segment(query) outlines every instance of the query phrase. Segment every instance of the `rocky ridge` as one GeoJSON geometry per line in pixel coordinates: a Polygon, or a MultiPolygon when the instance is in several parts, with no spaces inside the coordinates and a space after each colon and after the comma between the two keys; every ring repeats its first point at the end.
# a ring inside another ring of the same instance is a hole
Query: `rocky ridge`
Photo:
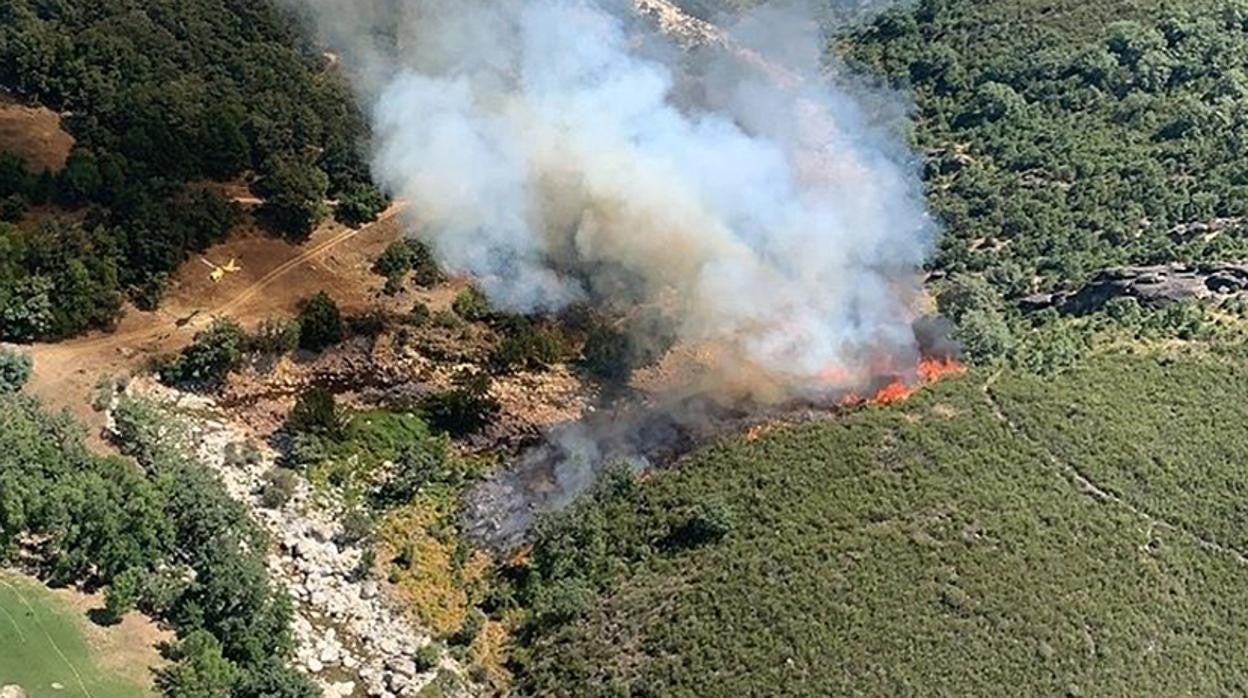
{"type": "Polygon", "coordinates": [[[202,463],[216,473],[231,496],[247,505],[256,521],[270,534],[273,545],[267,559],[271,577],[288,591],[295,609],[291,627],[296,646],[293,666],[315,678],[328,698],[413,696],[437,679],[441,669],[463,676],[462,667],[445,655],[438,666],[420,671],[413,656],[432,639],[417,628],[411,618],[389,600],[381,584],[369,574],[360,574],[365,547],[345,540],[338,518],[340,504],[324,493],[316,492],[300,477],[288,502],[277,508],[265,507],[260,495],[265,475],[273,468],[278,455],[265,445],[257,446],[251,458],[239,458],[231,454],[249,440],[244,432],[219,414],[214,400],[173,390],[147,380],[134,380],[127,389],[132,395],[152,400],[179,415],[194,414],[186,422],[195,452],[202,463]]]}
{"type": "Polygon", "coordinates": [[[1157,265],[1108,268],[1098,273],[1083,287],[1071,293],[1060,292],[1031,295],[1020,300],[1020,307],[1025,311],[1035,311],[1053,308],[1063,312],[1080,314],[1097,311],[1114,298],[1126,297],[1133,298],[1143,307],[1159,308],[1176,303],[1194,301],[1218,301],[1248,295],[1248,264],[1222,263],[1195,265],[1172,263],[1157,265]]]}

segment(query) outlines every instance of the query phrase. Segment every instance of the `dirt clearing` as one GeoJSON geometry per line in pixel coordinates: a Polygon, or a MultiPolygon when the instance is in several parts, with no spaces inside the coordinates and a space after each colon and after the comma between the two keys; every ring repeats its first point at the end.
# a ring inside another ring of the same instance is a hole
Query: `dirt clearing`
{"type": "Polygon", "coordinates": [[[12,96],[0,93],[0,152],[9,151],[22,157],[30,171],[38,173],[46,169],[56,171],[63,167],[75,142],[72,136],[62,129],[59,114],[45,107],[28,106],[12,96]]]}
{"type": "Polygon", "coordinates": [[[28,389],[55,408],[67,408],[86,421],[96,433],[103,419],[89,407],[92,391],[101,378],[132,373],[142,368],[152,357],[175,351],[218,316],[231,316],[249,328],[268,318],[293,316],[301,302],[319,290],[327,291],[346,313],[364,310],[379,302],[383,279],[370,271],[374,259],[402,233],[397,215],[401,207],[395,204],[375,223],[356,230],[332,223],[321,227],[305,243],[295,244],[263,233],[252,226],[244,226],[229,240],[188,261],[179,270],[159,311],[145,313],[130,307],[116,329],[111,333],[98,332],[56,344],[39,344],[31,347],[36,369],[28,389]],[[224,265],[233,259],[241,269],[216,283],[210,278],[211,264],[224,265]]]}

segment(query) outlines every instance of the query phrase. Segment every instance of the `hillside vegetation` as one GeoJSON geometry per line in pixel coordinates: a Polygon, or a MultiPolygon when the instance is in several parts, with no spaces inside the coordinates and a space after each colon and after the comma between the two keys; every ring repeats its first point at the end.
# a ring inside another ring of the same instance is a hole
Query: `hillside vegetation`
{"type": "Polygon", "coordinates": [[[19,158],[0,152],[0,221],[25,224],[20,228],[0,224],[0,340],[58,339],[113,322],[127,297],[148,309],[158,303],[171,273],[186,259],[227,235],[238,214],[228,199],[201,185],[206,180],[248,182],[264,203],[258,214],[271,228],[295,238],[306,236],[327,214],[326,200],[337,200],[342,218],[354,224],[375,217],[386,202],[371,184],[363,156],[367,129],[341,76],[306,41],[295,18],[272,2],[247,0],[61,1],[7,0],[0,2],[0,89],[60,111],[76,145],[61,172],[31,172],[19,158]]]}
{"type": "Polygon", "coordinates": [[[218,479],[190,455],[186,432],[166,414],[148,404],[128,400],[117,410],[118,446],[132,458],[102,457],[89,452],[84,442],[84,429],[67,414],[50,415],[29,395],[0,393],[0,563],[38,564],[42,577],[54,583],[107,586],[108,612],[115,616],[137,608],[177,629],[180,642],[169,654],[174,661],[159,681],[168,696],[307,697],[317,693],[308,680],[287,667],[283,660],[291,648],[289,598],[269,584],[264,554],[268,541],[242,505],[230,498],[218,479]]]}
{"type": "Polygon", "coordinates": [[[34,697],[55,694],[54,683],[72,694],[81,693],[97,698],[129,698],[151,695],[150,691],[100,667],[109,661],[92,647],[83,630],[84,618],[72,608],[68,608],[47,589],[18,575],[0,574],[0,652],[0,686],[13,684],[23,687],[26,695],[34,697]]]}
{"type": "Polygon", "coordinates": [[[1215,359],[1177,360],[1159,356],[1108,356],[1048,382],[1020,373],[975,373],[930,389],[897,409],[866,409],[833,421],[780,429],[758,439],[733,438],[640,485],[618,481],[544,527],[526,574],[519,576],[518,598],[528,603],[527,648],[520,656],[522,693],[535,695],[991,695],[1009,691],[1032,695],[1209,695],[1242,693],[1248,665],[1238,650],[1248,635],[1248,567],[1234,547],[1242,543],[1243,508],[1233,498],[1247,486],[1246,410],[1234,403],[1248,385],[1248,369],[1215,359]],[[1087,480],[1108,492],[1109,500],[1087,490],[1087,480]]]}
{"type": "MultiPolygon", "coordinates": [[[[1244,260],[1248,177],[1241,155],[1248,133],[1248,5],[1241,0],[1147,1],[923,0],[895,6],[868,24],[833,37],[833,50],[853,65],[900,88],[915,99],[914,142],[921,152],[929,205],[945,227],[930,265],[936,292],[976,287],[976,302],[954,320],[973,360],[1005,360],[1030,370],[1057,371],[1074,363],[1109,325],[1136,332],[1142,323],[1171,336],[1190,337],[1217,324],[1213,304],[1144,309],[1128,296],[1101,310],[1021,312],[1019,301],[1027,296],[1079,289],[1104,268],[1128,264],[1203,263],[1244,260]]],[[[1243,318],[1243,300],[1223,300],[1223,314],[1243,318]]]]}
{"type": "Polygon", "coordinates": [[[1248,174],[1241,157],[1248,131],[1248,4],[1238,0],[1197,2],[1029,1],[924,0],[914,9],[894,9],[843,43],[844,51],[870,69],[914,90],[921,120],[915,136],[927,155],[926,174],[931,204],[947,227],[933,266],[939,270],[984,272],[1006,296],[1082,283],[1093,269],[1112,263],[1193,260],[1245,255],[1239,233],[1207,239],[1182,235],[1182,225],[1242,217],[1248,210],[1248,174]]]}

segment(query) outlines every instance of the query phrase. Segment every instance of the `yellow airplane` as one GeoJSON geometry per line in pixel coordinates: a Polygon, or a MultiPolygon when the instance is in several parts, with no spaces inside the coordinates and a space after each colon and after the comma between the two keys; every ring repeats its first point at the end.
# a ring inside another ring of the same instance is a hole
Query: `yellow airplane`
{"type": "Polygon", "coordinates": [[[201,257],[201,261],[213,269],[209,275],[210,279],[215,283],[219,283],[224,279],[226,275],[241,271],[241,266],[238,265],[235,258],[231,258],[225,266],[218,265],[205,258],[201,257]]]}

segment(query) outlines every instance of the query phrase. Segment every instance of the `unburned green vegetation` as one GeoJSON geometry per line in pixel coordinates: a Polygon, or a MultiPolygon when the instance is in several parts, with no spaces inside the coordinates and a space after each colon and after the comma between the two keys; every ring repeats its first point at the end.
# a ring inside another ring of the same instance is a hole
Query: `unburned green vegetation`
{"type": "Polygon", "coordinates": [[[499,609],[518,603],[528,616],[516,661],[523,693],[541,695],[981,695],[1001,693],[1100,695],[1230,694],[1243,691],[1248,569],[1237,555],[1208,545],[1236,546],[1242,537],[1234,494],[1248,483],[1239,465],[1248,449],[1239,408],[1216,409],[1240,396],[1248,374],[1242,366],[1220,360],[1115,355],[1048,381],[1011,371],[994,378],[979,372],[945,382],[896,408],[862,409],[835,420],[779,429],[754,440],[740,437],[702,451],[676,469],[640,483],[613,477],[593,497],[543,525],[529,565],[505,570],[515,595],[500,595],[499,609]],[[1085,491],[1079,473],[1120,499],[1103,499],[1085,491]]]}
{"type": "Polygon", "coordinates": [[[127,457],[95,455],[84,445],[85,430],[67,414],[48,414],[35,399],[20,394],[0,394],[0,563],[23,558],[51,582],[107,586],[110,610],[119,614],[133,606],[176,629],[181,642],[173,652],[173,661],[158,683],[169,695],[306,696],[315,694],[308,681],[285,666],[283,659],[291,648],[289,599],[269,584],[264,555],[267,540],[241,504],[231,499],[216,478],[194,457],[183,425],[159,406],[131,399],[123,400],[115,413],[117,446],[127,457]]]}
{"type": "MultiPolygon", "coordinates": [[[[60,172],[29,172],[19,158],[0,152],[0,221],[22,221],[29,207],[52,205],[68,220],[24,231],[0,225],[0,340],[58,339],[113,323],[127,297],[147,310],[157,306],[173,271],[190,256],[225,238],[239,213],[229,199],[203,186],[204,180],[247,183],[261,200],[259,217],[283,235],[302,239],[329,213],[329,201],[338,200],[343,220],[354,225],[376,219],[387,200],[370,182],[364,155],[368,129],[342,77],[304,37],[301,23],[281,3],[220,0],[162,0],[146,3],[13,0],[0,4],[0,89],[67,114],[62,123],[77,142],[60,172]]],[[[49,218],[44,209],[35,218],[49,218]]]]}
{"type": "Polygon", "coordinates": [[[32,698],[61,694],[88,695],[97,698],[129,698],[151,694],[147,688],[104,668],[105,662],[83,633],[87,619],[79,612],[64,604],[45,588],[27,578],[14,574],[0,573],[0,685],[18,685],[32,698]]]}
{"type": "MultiPolygon", "coordinates": [[[[1240,154],[1247,131],[1248,7],[1242,0],[1144,1],[925,0],[895,5],[866,25],[845,30],[831,41],[835,51],[873,77],[883,78],[912,95],[916,105],[913,141],[920,150],[929,206],[944,226],[930,268],[937,276],[962,275],[985,280],[999,307],[980,308],[959,319],[960,332],[976,361],[1006,358],[1023,368],[1047,370],[1069,366],[1098,327],[1065,316],[1021,317],[1013,305],[1030,294],[1077,290],[1103,268],[1127,264],[1199,263],[1244,260],[1248,180],[1240,154]]],[[[1122,319],[1111,314],[1100,319],[1119,325],[1122,319]]]]}

